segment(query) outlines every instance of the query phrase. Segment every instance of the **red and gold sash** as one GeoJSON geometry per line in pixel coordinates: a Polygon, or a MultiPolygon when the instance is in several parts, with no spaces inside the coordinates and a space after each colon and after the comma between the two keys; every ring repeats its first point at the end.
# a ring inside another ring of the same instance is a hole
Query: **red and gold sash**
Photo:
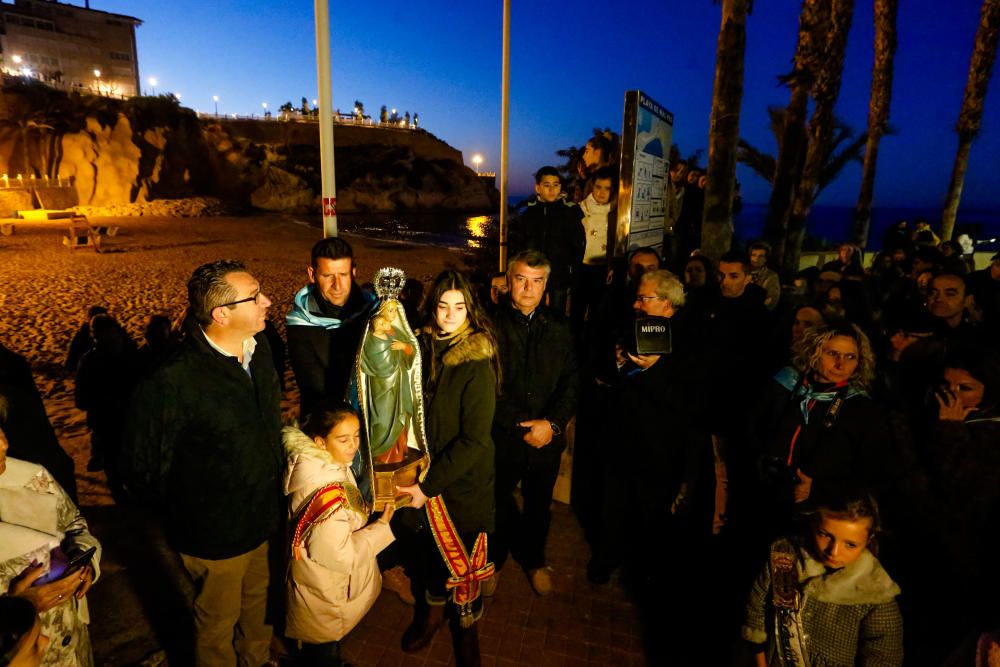
{"type": "Polygon", "coordinates": [[[306,535],[313,526],[323,522],[338,509],[345,505],[349,505],[348,496],[342,483],[333,483],[319,489],[312,497],[305,508],[300,513],[296,523],[291,544],[292,559],[301,560],[300,546],[306,535]]]}
{"type": "Polygon", "coordinates": [[[481,582],[494,575],[494,564],[487,561],[487,535],[480,532],[475,541],[470,558],[440,495],[427,500],[426,511],[435,541],[451,575],[446,585],[447,589],[451,591],[453,601],[458,608],[460,619],[463,625],[469,625],[475,621],[471,605],[480,597],[481,582]]]}

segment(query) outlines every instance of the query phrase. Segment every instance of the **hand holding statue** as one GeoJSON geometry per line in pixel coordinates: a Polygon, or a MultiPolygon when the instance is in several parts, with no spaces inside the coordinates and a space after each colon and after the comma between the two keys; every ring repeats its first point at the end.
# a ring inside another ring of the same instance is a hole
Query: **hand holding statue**
{"type": "Polygon", "coordinates": [[[387,504],[384,509],[382,514],[379,518],[378,521],[384,524],[388,525],[393,517],[395,510],[395,506],[392,504],[387,504]]]}
{"type": "Polygon", "coordinates": [[[423,493],[418,484],[414,484],[414,485],[402,487],[398,486],[396,488],[397,495],[410,495],[412,499],[408,506],[415,509],[419,509],[423,507],[427,500],[427,496],[423,493]]]}

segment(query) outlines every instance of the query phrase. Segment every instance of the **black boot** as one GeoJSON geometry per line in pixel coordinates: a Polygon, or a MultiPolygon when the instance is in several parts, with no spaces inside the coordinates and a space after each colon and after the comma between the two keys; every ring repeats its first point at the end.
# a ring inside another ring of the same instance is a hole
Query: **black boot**
{"type": "Polygon", "coordinates": [[[443,622],[445,605],[430,605],[418,597],[413,621],[403,634],[401,645],[404,652],[410,653],[419,651],[429,645],[443,622]]]}
{"type": "Polygon", "coordinates": [[[449,622],[455,658],[456,667],[480,667],[481,659],[478,638],[478,623],[474,623],[469,627],[462,627],[459,621],[455,619],[449,622]]]}

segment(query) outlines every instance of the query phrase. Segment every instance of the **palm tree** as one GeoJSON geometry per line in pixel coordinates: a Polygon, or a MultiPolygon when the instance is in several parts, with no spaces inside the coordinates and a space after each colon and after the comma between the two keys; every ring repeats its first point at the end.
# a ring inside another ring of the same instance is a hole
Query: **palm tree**
{"type": "MultiPolygon", "coordinates": [[[[868,139],[868,132],[857,134],[847,123],[835,118],[833,134],[817,180],[817,196],[831,183],[839,177],[845,167],[852,162],[862,163],[863,150],[868,139]]],[[[742,137],[739,141],[738,161],[752,169],[755,173],[773,186],[777,176],[777,159],[772,155],[758,148],[742,137]]],[[[769,107],[768,112],[771,119],[770,128],[777,142],[781,141],[783,131],[786,126],[784,119],[787,110],[779,107],[769,107]]],[[[885,134],[892,134],[894,130],[890,127],[885,130],[885,134]]]]}
{"type": "Polygon", "coordinates": [[[783,261],[786,270],[797,271],[807,220],[817,193],[817,184],[833,134],[835,121],[833,111],[839,92],[848,35],[852,19],[854,0],[832,0],[829,27],[825,37],[825,47],[822,60],[811,92],[815,105],[808,129],[809,141],[800,179],[795,191],[786,239],[783,261]]]}
{"type": "Polygon", "coordinates": [[[942,215],[941,239],[949,241],[952,237],[972,143],[980,130],[985,98],[995,59],[1000,33],[1000,0],[984,0],[970,64],[969,75],[963,98],[962,106],[956,130],[960,139],[942,215]]]}
{"type": "Polygon", "coordinates": [[[746,18],[752,7],[752,0],[722,0],[722,21],[718,38],[708,152],[708,164],[702,226],[702,248],[708,256],[716,259],[730,249],[733,229],[732,216],[736,179],[736,167],[739,136],[739,122],[743,92],[744,62],[746,39],[746,18]]]}
{"type": "Polygon", "coordinates": [[[862,248],[866,246],[869,234],[877,159],[880,141],[887,129],[893,81],[893,63],[897,43],[896,34],[896,23],[898,0],[874,0],[874,61],[868,119],[868,138],[865,150],[860,191],[855,208],[853,241],[862,248]]]}
{"type": "Polygon", "coordinates": [[[764,236],[772,246],[771,258],[780,263],[783,257],[793,194],[800,177],[807,143],[806,121],[810,88],[822,63],[822,35],[828,31],[830,16],[830,0],[804,0],[799,19],[798,37],[794,59],[793,71],[778,78],[791,89],[791,96],[783,118],[783,124],[778,142],[778,152],[768,213],[765,223],[764,236]]]}

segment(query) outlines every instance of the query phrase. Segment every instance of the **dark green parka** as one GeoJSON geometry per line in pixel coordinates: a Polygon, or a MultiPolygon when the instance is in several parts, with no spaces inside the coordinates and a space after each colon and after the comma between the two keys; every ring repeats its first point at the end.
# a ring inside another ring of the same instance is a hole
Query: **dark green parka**
{"type": "Polygon", "coordinates": [[[425,396],[426,425],[431,461],[429,473],[419,487],[428,498],[442,494],[447,508],[460,533],[491,532],[494,528],[495,503],[494,494],[494,446],[491,436],[491,427],[495,411],[497,382],[491,359],[496,353],[488,337],[478,332],[456,338],[446,347],[440,342],[433,342],[431,334],[424,334],[421,341],[427,363],[425,375],[425,396]]]}

